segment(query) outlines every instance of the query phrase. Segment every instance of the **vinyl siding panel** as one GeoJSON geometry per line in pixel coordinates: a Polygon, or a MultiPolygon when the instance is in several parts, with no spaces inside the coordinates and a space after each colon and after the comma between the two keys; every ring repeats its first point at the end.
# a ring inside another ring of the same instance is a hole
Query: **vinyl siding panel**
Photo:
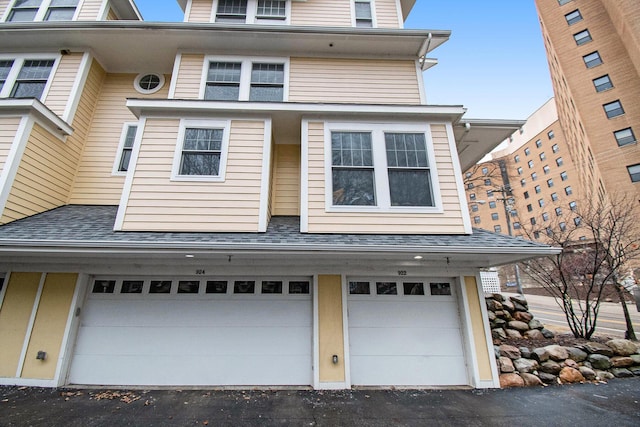
{"type": "Polygon", "coordinates": [[[124,122],[134,122],[138,120],[126,107],[126,98],[166,98],[168,93],[168,83],[158,92],[151,95],[143,95],[134,90],[133,83],[136,75],[130,74],[106,74],[95,62],[87,82],[87,87],[91,87],[91,91],[98,93],[98,101],[91,120],[91,128],[87,135],[84,150],[80,160],[69,204],[80,204],[117,205],[120,201],[124,180],[124,176],[112,174],[113,165],[119,155],[117,151],[124,122]]]}
{"type": "Polygon", "coordinates": [[[273,204],[272,215],[291,215],[295,216],[300,214],[300,145],[280,144],[275,146],[274,165],[274,171],[272,183],[272,196],[273,204]]]}
{"type": "Polygon", "coordinates": [[[309,0],[305,2],[292,2],[291,7],[291,25],[298,26],[352,26],[350,0],[309,0]]]}
{"type": "Polygon", "coordinates": [[[58,115],[62,116],[68,103],[74,83],[78,74],[80,65],[83,57],[83,53],[75,53],[62,56],[60,63],[53,77],[51,86],[44,102],[48,108],[58,115]]]}
{"type": "Polygon", "coordinates": [[[200,95],[200,90],[202,73],[204,61],[204,55],[200,54],[182,54],[177,79],[177,83],[174,97],[177,99],[198,99],[200,95]]]}
{"type": "Polygon", "coordinates": [[[313,58],[290,58],[290,75],[289,102],[308,102],[374,104],[421,104],[415,62],[411,61],[331,59],[313,58]]]}
{"type": "Polygon", "coordinates": [[[431,125],[436,163],[444,213],[415,213],[383,212],[379,213],[363,212],[325,212],[324,132],[324,123],[312,121],[309,125],[309,180],[309,207],[309,233],[327,233],[422,234],[464,234],[464,225],[455,176],[445,125],[431,125]]]}
{"type": "Polygon", "coordinates": [[[77,20],[80,21],[95,21],[99,19],[99,15],[102,7],[102,0],[84,0],[81,5],[81,8],[77,20]]]}
{"type": "Polygon", "coordinates": [[[111,21],[118,20],[118,18],[114,10],[113,9],[109,9],[106,20],[111,21]]]}
{"type": "Polygon", "coordinates": [[[399,28],[399,24],[398,11],[396,4],[396,0],[375,0],[375,9],[377,24],[377,28],[399,28]]]}
{"type": "Polygon", "coordinates": [[[187,20],[189,22],[210,22],[211,18],[213,1],[211,0],[192,0],[191,10],[187,20]]]}
{"type": "Polygon", "coordinates": [[[124,219],[123,231],[177,231],[228,232],[257,232],[258,228],[265,125],[263,121],[232,120],[225,182],[199,182],[171,181],[170,176],[178,136],[179,121],[174,119],[149,119],[147,122],[124,219]]]}
{"type": "Polygon", "coordinates": [[[12,0],[0,0],[0,17],[3,17],[5,14],[8,7],[12,0]]]}
{"type": "Polygon", "coordinates": [[[21,119],[20,117],[0,117],[0,173],[1,173],[6,163],[7,157],[8,155],[16,135],[16,132],[20,123],[21,119]]]}

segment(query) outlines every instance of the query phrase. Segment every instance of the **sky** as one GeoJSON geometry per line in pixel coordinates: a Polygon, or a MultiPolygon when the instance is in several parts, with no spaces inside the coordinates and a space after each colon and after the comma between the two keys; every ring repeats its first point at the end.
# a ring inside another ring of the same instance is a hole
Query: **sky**
{"type": "MultiPolygon", "coordinates": [[[[524,120],[553,96],[550,78],[534,0],[418,0],[405,24],[405,28],[416,29],[452,30],[450,40],[430,53],[429,57],[438,58],[439,64],[424,73],[427,103],[437,105],[464,105],[468,110],[464,118],[505,119],[524,120]]],[[[183,14],[176,0],[134,0],[146,21],[183,21],[183,14]]]]}

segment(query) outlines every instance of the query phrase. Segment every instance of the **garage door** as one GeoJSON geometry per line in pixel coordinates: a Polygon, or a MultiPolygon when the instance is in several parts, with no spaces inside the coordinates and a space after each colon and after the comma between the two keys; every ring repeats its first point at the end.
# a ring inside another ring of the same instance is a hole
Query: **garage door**
{"type": "Polygon", "coordinates": [[[135,385],[310,385],[312,380],[312,313],[310,279],[262,279],[248,278],[176,279],[98,278],[91,283],[90,293],[84,307],[70,371],[69,382],[73,384],[135,385]]]}
{"type": "Polygon", "coordinates": [[[464,385],[469,383],[466,370],[458,309],[452,280],[443,279],[402,281],[351,279],[349,283],[348,311],[351,371],[351,381],[353,385],[373,386],[378,385],[417,386],[464,385]]]}

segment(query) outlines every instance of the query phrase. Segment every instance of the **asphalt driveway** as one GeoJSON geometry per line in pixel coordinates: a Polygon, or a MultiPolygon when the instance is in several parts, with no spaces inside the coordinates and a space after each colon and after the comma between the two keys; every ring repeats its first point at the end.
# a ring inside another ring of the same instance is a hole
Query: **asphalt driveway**
{"type": "Polygon", "coordinates": [[[329,392],[301,390],[167,390],[45,389],[17,387],[0,387],[0,426],[214,426],[476,426],[560,426],[593,425],[638,426],[640,422],[640,377],[621,380],[613,380],[606,384],[584,384],[508,390],[362,390],[329,392]]]}

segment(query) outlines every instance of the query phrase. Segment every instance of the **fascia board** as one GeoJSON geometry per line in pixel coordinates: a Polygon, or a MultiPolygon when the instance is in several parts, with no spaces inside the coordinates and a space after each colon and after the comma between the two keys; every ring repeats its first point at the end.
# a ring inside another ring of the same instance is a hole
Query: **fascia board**
{"type": "Polygon", "coordinates": [[[43,103],[36,99],[0,99],[0,115],[23,115],[27,114],[31,115],[50,129],[58,133],[58,137],[63,138],[73,133],[73,128],[67,123],[46,107],[43,103]]]}

